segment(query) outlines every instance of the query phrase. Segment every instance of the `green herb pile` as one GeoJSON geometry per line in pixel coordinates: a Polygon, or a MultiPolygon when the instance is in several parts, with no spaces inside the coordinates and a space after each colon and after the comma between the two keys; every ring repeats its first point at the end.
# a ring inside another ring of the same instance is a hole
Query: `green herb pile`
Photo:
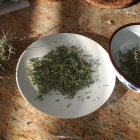
{"type": "Polygon", "coordinates": [[[140,48],[136,47],[132,48],[134,49],[129,50],[128,49],[126,53],[123,53],[119,52],[120,60],[119,59],[120,64],[121,68],[120,66],[122,72],[133,82],[139,85],[140,85],[140,48]]]}
{"type": "Polygon", "coordinates": [[[87,87],[94,82],[92,78],[92,72],[93,72],[91,63],[86,62],[82,57],[81,53],[78,51],[77,47],[73,46],[68,48],[64,46],[59,46],[61,47],[58,47],[54,50],[50,51],[49,53],[44,56],[40,58],[34,58],[30,59],[27,67],[26,68],[27,75],[31,78],[33,85],[37,86],[38,90],[38,97],[43,100],[42,96],[49,93],[52,90],[56,90],[60,91],[60,93],[68,98],[73,98],[78,90],[80,90],[86,87],[87,87]]]}
{"type": "Polygon", "coordinates": [[[14,49],[8,39],[4,38],[3,38],[1,39],[0,40],[0,62],[4,61],[8,61],[10,58],[11,54],[15,53],[14,49]]]}
{"type": "Polygon", "coordinates": [[[15,49],[11,46],[13,45],[11,44],[9,39],[6,38],[7,34],[5,35],[3,30],[3,35],[0,39],[0,79],[4,78],[3,77],[3,75],[5,75],[6,70],[4,69],[7,69],[7,66],[11,58],[15,53],[15,49]]]}

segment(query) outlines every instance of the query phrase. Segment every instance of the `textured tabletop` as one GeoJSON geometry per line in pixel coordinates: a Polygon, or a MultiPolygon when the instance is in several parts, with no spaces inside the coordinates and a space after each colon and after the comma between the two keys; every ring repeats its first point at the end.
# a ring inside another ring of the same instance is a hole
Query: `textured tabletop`
{"type": "MultiPolygon", "coordinates": [[[[60,140],[58,139],[86,140],[140,140],[140,95],[127,89],[117,80],[115,88],[111,97],[100,109],[93,113],[84,117],[76,119],[57,119],[46,115],[37,110],[28,103],[20,94],[15,81],[15,71],[16,61],[11,66],[11,70],[7,70],[7,74],[9,78],[3,78],[0,82],[0,140],[60,140]]],[[[41,37],[47,35],[60,32],[69,32],[81,34],[91,38],[99,43],[107,50],[109,44],[109,40],[113,32],[122,25],[134,22],[140,22],[140,4],[136,4],[128,8],[115,10],[99,9],[93,6],[91,6],[79,0],[30,0],[32,6],[27,8],[23,9],[4,15],[0,16],[0,25],[5,31],[16,32],[17,36],[13,43],[20,53],[32,43],[32,42],[41,37]]],[[[2,34],[1,29],[0,34],[2,34]]]]}

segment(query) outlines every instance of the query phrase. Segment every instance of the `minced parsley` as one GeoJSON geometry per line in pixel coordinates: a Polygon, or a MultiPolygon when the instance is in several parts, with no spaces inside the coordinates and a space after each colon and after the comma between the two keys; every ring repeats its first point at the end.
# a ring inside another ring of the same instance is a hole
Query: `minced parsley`
{"type": "Polygon", "coordinates": [[[69,98],[73,98],[76,94],[77,91],[89,86],[90,86],[90,84],[94,83],[92,76],[92,72],[93,72],[91,63],[90,63],[83,59],[81,54],[78,50],[76,46],[73,46],[68,48],[64,46],[60,46],[46,54],[46,55],[40,58],[34,58],[30,59],[26,68],[27,75],[31,78],[31,80],[32,84],[36,86],[38,90],[38,95],[39,97],[47,94],[52,90],[56,90],[60,92],[60,94],[61,94],[69,98]]]}
{"type": "Polygon", "coordinates": [[[137,46],[136,46],[130,50],[126,50],[128,51],[125,53],[121,53],[121,51],[119,51],[119,53],[120,61],[119,59],[121,71],[133,82],[136,84],[140,85],[140,48],[137,46]]]}

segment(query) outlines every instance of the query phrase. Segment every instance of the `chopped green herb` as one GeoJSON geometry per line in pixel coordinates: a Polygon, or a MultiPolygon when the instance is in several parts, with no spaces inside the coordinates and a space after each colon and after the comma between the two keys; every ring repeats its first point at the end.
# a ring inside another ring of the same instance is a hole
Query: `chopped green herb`
{"type": "Polygon", "coordinates": [[[7,72],[10,70],[12,65],[10,63],[12,62],[13,56],[14,56],[16,52],[14,47],[12,46],[11,42],[12,38],[10,38],[9,34],[8,36],[9,32],[5,33],[2,27],[2,35],[0,39],[0,79],[7,78],[9,79],[9,76],[5,76],[5,75],[9,75],[7,72]]]}
{"type": "Polygon", "coordinates": [[[40,95],[42,94],[38,95],[35,99],[39,101],[42,101],[43,99],[42,95],[40,95]]]}
{"type": "Polygon", "coordinates": [[[91,97],[89,96],[85,97],[88,99],[91,97]]]}
{"type": "Polygon", "coordinates": [[[90,84],[94,83],[92,76],[92,72],[93,72],[91,63],[90,63],[83,59],[81,52],[74,46],[68,48],[64,46],[61,46],[56,48],[56,49],[51,51],[47,54],[41,58],[33,58],[29,60],[28,65],[26,68],[27,73],[29,77],[30,77],[33,84],[33,85],[37,86],[39,95],[40,96],[42,97],[43,95],[47,94],[52,90],[58,90],[62,95],[67,97],[68,98],[73,98],[76,94],[77,91],[90,86],[90,84]]]}
{"type": "Polygon", "coordinates": [[[15,54],[15,50],[12,46],[8,39],[4,36],[4,38],[3,36],[0,40],[0,63],[6,61],[8,61],[9,60],[11,55],[14,54],[15,54]]]}
{"type": "Polygon", "coordinates": [[[137,47],[139,46],[136,46],[130,50],[126,50],[128,51],[126,53],[122,53],[120,50],[119,53],[120,61],[119,59],[120,64],[120,68],[123,73],[133,82],[139,85],[140,85],[140,48],[137,47]]]}
{"type": "Polygon", "coordinates": [[[27,124],[28,125],[32,123],[31,121],[28,121],[27,124]]]}
{"type": "Polygon", "coordinates": [[[71,103],[70,103],[66,106],[69,107],[73,104],[71,103]]]}
{"type": "Polygon", "coordinates": [[[110,85],[106,85],[104,86],[108,86],[110,85]]]}
{"type": "Polygon", "coordinates": [[[59,102],[60,102],[60,99],[57,99],[54,101],[59,102]]]}
{"type": "Polygon", "coordinates": [[[93,92],[91,91],[87,91],[86,94],[93,92]]]}

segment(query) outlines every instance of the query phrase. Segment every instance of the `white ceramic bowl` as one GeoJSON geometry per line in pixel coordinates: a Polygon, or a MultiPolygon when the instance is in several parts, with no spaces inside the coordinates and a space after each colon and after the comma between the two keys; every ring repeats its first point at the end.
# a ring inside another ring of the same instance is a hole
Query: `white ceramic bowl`
{"type": "Polygon", "coordinates": [[[21,93],[26,100],[33,106],[39,110],[49,115],[56,116],[54,117],[61,118],[75,118],[83,116],[95,111],[103,105],[108,99],[111,95],[115,85],[116,77],[113,66],[111,64],[108,53],[97,43],[94,41],[84,36],[76,34],[66,33],[61,33],[53,35],[47,36],[38,40],[32,44],[24,51],[19,60],[17,65],[16,74],[16,79],[18,87],[21,93]],[[35,88],[27,76],[25,71],[24,70],[24,69],[27,65],[28,60],[31,58],[41,57],[45,55],[47,53],[59,46],[66,46],[68,47],[73,46],[77,46],[81,48],[84,52],[86,54],[90,54],[93,59],[93,67],[94,71],[93,76],[95,83],[93,84],[89,87],[82,90],[78,91],[76,95],[73,99],[69,100],[70,99],[65,99],[62,95],[58,95],[57,96],[56,91],[52,91],[50,96],[48,93],[45,97],[44,95],[44,101],[39,101],[35,100],[35,96],[37,95],[35,88]]]}
{"type": "Polygon", "coordinates": [[[130,89],[138,93],[140,93],[140,86],[134,83],[128,79],[126,75],[123,74],[120,68],[119,58],[119,54],[118,51],[121,51],[122,53],[126,53],[127,50],[131,50],[137,43],[138,47],[140,47],[140,23],[133,23],[135,24],[130,24],[123,26],[116,31],[112,36],[112,37],[110,41],[109,50],[109,55],[112,63],[116,71],[116,74],[119,80],[130,89]]]}

